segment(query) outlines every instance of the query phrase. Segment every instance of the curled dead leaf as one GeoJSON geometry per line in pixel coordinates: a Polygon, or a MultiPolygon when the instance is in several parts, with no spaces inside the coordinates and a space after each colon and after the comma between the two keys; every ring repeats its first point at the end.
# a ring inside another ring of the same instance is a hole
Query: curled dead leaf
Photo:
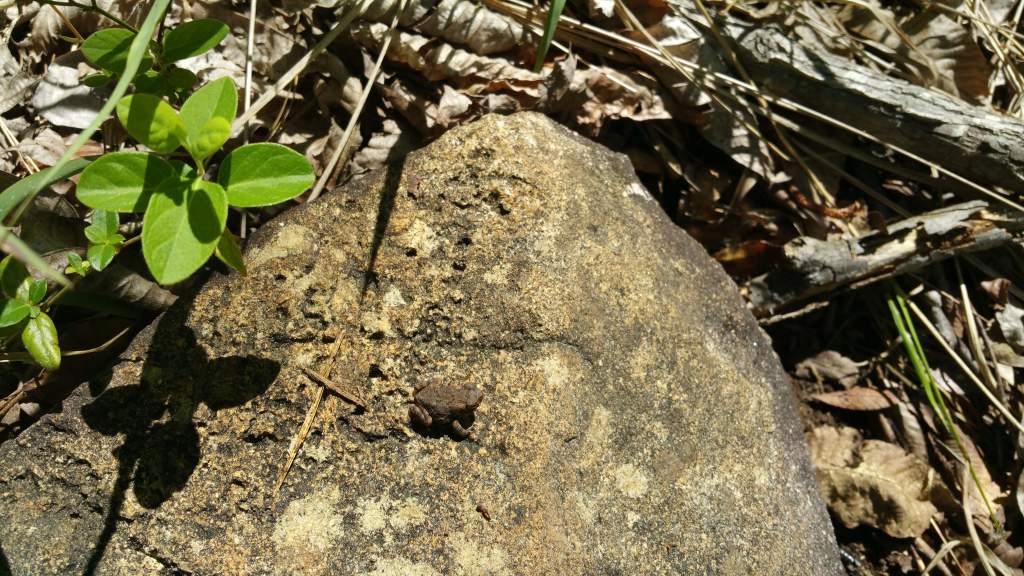
{"type": "Polygon", "coordinates": [[[938,511],[929,499],[935,477],[929,466],[897,445],[875,440],[860,441],[859,434],[855,429],[825,426],[814,429],[810,438],[811,453],[820,489],[829,507],[838,519],[849,528],[864,525],[875,527],[896,538],[913,538],[921,535],[929,527],[929,521],[938,511]]]}
{"type": "Polygon", "coordinates": [[[860,365],[852,360],[833,350],[826,350],[797,364],[795,368],[795,375],[803,379],[815,381],[820,380],[836,382],[845,388],[853,386],[860,379],[860,365]]]}
{"type": "Polygon", "coordinates": [[[849,389],[812,395],[811,398],[816,401],[837,408],[855,411],[877,411],[889,408],[892,404],[886,394],[874,389],[865,387],[854,387],[849,389]]]}

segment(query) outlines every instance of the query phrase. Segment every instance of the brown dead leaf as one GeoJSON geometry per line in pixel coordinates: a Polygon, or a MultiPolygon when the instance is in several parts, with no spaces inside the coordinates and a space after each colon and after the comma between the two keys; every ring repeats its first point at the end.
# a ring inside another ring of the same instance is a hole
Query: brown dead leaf
{"type": "Polygon", "coordinates": [[[991,67],[967,29],[953,19],[936,12],[924,11],[900,23],[892,11],[881,7],[877,0],[866,3],[848,4],[837,14],[846,29],[889,58],[910,76],[911,80],[921,85],[934,87],[970,102],[980,103],[988,94],[991,67]]]}
{"type": "Polygon", "coordinates": [[[1006,342],[1018,352],[1024,352],[1024,321],[1024,309],[1019,308],[1011,304],[1007,304],[1003,309],[998,311],[995,316],[1000,329],[1006,342]]]}
{"type": "Polygon", "coordinates": [[[928,528],[930,519],[938,512],[929,499],[933,481],[932,470],[924,463],[895,444],[874,440],[859,442],[859,434],[854,428],[825,426],[814,429],[810,438],[811,453],[821,491],[829,507],[838,519],[849,528],[864,525],[875,527],[896,538],[913,538],[919,536],[928,528]]]}
{"type": "MultiPolygon", "coordinates": [[[[529,41],[530,35],[518,22],[491,10],[479,3],[471,0],[440,0],[440,2],[408,2],[399,19],[399,26],[404,29],[411,29],[425,36],[442,39],[452,44],[464,46],[475,54],[486,55],[509,51],[520,45],[529,41]]],[[[369,4],[360,19],[375,22],[390,22],[397,0],[378,0],[369,4]]],[[[346,2],[336,2],[347,10],[350,4],[346,2]]]]}
{"type": "Polygon", "coordinates": [[[850,389],[812,395],[811,399],[836,408],[855,411],[877,411],[889,408],[892,404],[886,395],[872,388],[862,387],[854,387],[850,389]]]}
{"type": "Polygon", "coordinates": [[[794,371],[795,375],[806,380],[816,381],[820,380],[836,382],[845,388],[851,388],[860,378],[860,365],[852,360],[833,350],[826,350],[797,364],[794,371]]]}
{"type": "Polygon", "coordinates": [[[980,284],[983,291],[995,304],[1003,305],[1007,302],[1009,293],[1012,284],[1007,278],[996,278],[991,280],[983,281],[980,284]]]}
{"type": "Polygon", "coordinates": [[[990,93],[988,80],[991,74],[991,67],[968,29],[948,16],[930,11],[923,11],[909,20],[903,23],[903,28],[910,36],[920,53],[928,58],[937,75],[935,87],[973,103],[982,103],[990,93]]]}
{"type": "MultiPolygon", "coordinates": [[[[419,72],[429,81],[452,80],[465,92],[478,94],[509,90],[515,90],[535,99],[539,96],[539,88],[542,78],[539,74],[516,66],[507,59],[480,55],[458,48],[437,39],[401,31],[399,40],[392,44],[387,56],[389,60],[399,62],[419,72]]],[[[388,26],[380,23],[359,22],[352,25],[349,31],[352,39],[365,48],[376,51],[388,33],[388,26]]]]}
{"type": "Polygon", "coordinates": [[[422,139],[411,129],[407,125],[403,126],[392,120],[385,120],[382,127],[383,131],[373,133],[364,147],[359,150],[353,157],[351,169],[352,173],[356,174],[379,168],[406,155],[422,143],[422,139]]]}
{"type": "Polygon", "coordinates": [[[548,111],[553,112],[565,111],[574,114],[576,124],[595,136],[607,120],[627,118],[638,122],[671,118],[671,114],[667,111],[658,91],[657,83],[652,79],[634,74],[629,74],[603,66],[596,66],[581,70],[575,70],[571,80],[570,87],[565,96],[551,105],[548,111]]]}

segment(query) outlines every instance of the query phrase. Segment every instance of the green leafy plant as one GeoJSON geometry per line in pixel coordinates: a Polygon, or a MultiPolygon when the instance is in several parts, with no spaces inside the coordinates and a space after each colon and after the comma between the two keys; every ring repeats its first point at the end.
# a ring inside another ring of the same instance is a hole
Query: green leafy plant
{"type": "Polygon", "coordinates": [[[61,358],[56,328],[50,316],[45,313],[40,306],[47,294],[47,281],[33,279],[24,264],[9,255],[0,262],[0,288],[3,298],[0,302],[0,331],[6,336],[20,332],[23,345],[34,360],[44,368],[51,370],[59,367],[61,358]]]}
{"type": "MultiPolygon", "coordinates": [[[[178,111],[159,96],[138,93],[124,97],[117,105],[117,115],[127,132],[152,152],[118,152],[104,155],[85,168],[79,181],[77,196],[82,203],[101,212],[144,212],[142,235],[143,256],[152,274],[161,283],[176,283],[196,272],[214,253],[234,268],[242,270],[240,253],[225,226],[229,205],[239,207],[267,206],[291,199],[308,189],[315,177],[311,166],[303,156],[286,147],[270,143],[247,144],[233,151],[222,160],[215,181],[206,179],[205,162],[228,141],[237,106],[236,86],[228,77],[208,83],[190,96],[178,111]],[[165,157],[182,148],[187,152],[194,165],[165,157]]],[[[106,227],[92,235],[89,260],[96,270],[106,265],[101,255],[112,254],[125,239],[116,234],[116,219],[103,218],[106,227]]]]}
{"type": "MultiPolygon", "coordinates": [[[[143,55],[132,81],[138,90],[142,92],[167,96],[180,96],[196,84],[196,76],[189,70],[176,66],[175,62],[205,53],[220,43],[229,31],[227,25],[215,20],[206,19],[186,22],[168,30],[164,35],[161,42],[150,42],[148,50],[143,55]]],[[[91,87],[103,86],[114,78],[124,74],[128,60],[129,49],[138,34],[133,30],[121,27],[101,29],[89,36],[81,45],[81,51],[88,61],[100,71],[85,78],[84,82],[91,87]]]]}
{"type": "Polygon", "coordinates": [[[226,227],[229,205],[245,208],[264,206],[292,199],[307,189],[315,179],[311,165],[299,154],[278,144],[262,143],[241,146],[223,157],[220,152],[230,138],[237,109],[237,88],[229,78],[213,81],[192,92],[197,80],[194,74],[174,63],[212,50],[229,33],[226,25],[214,20],[196,20],[157,32],[171,0],[156,0],[138,30],[119,20],[121,27],[98,30],[81,44],[81,52],[98,71],[83,80],[96,88],[115,80],[111,95],[89,127],[82,131],[53,167],[28,176],[0,192],[0,237],[10,255],[0,262],[0,335],[7,350],[19,336],[27,353],[4,354],[12,360],[32,360],[49,371],[59,368],[61,359],[57,329],[49,314],[58,301],[71,302],[75,283],[64,275],[81,277],[106,269],[125,246],[141,240],[143,256],[156,281],[166,284],[182,281],[201,267],[213,255],[244,274],[245,268],[237,240],[226,227]],[[48,185],[80,173],[76,198],[94,211],[84,232],[89,244],[83,252],[68,251],[63,271],[55,270],[12,232],[27,204],[48,185]],[[112,152],[94,159],[74,157],[76,153],[114,111],[127,133],[147,150],[112,152]],[[142,234],[127,240],[120,231],[121,213],[142,213],[142,234]],[[60,290],[48,297],[46,280],[33,278],[28,269],[61,285],[60,290]]]}

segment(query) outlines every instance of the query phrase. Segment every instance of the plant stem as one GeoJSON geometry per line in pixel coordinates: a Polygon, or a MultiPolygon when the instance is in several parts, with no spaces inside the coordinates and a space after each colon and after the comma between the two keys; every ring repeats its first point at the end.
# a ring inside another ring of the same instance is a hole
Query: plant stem
{"type": "Polygon", "coordinates": [[[119,17],[100,7],[95,0],[91,0],[91,4],[84,4],[80,3],[75,0],[40,0],[41,4],[66,7],[73,7],[94,12],[114,22],[120,26],[127,28],[134,32],[138,32],[136,28],[119,17]]]}

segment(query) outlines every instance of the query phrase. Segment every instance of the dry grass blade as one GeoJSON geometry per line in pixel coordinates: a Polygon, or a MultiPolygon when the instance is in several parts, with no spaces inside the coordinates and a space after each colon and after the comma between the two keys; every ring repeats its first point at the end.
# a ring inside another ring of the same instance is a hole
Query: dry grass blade
{"type": "MultiPolygon", "coordinates": [[[[929,562],[923,570],[923,576],[928,576],[932,570],[937,568],[942,574],[951,576],[951,573],[944,563],[944,559],[948,555],[957,547],[962,543],[956,540],[946,541],[939,550],[934,552],[929,562]]],[[[921,545],[927,545],[920,539],[917,540],[921,540],[921,545]]]]}
{"type": "MultiPolygon", "coordinates": [[[[248,112],[252,104],[252,81],[255,37],[256,31],[256,13],[258,0],[250,0],[250,7],[248,17],[248,22],[245,61],[245,71],[243,95],[243,113],[248,112]]],[[[244,127],[244,138],[247,143],[248,141],[249,132],[247,123],[244,127]]],[[[242,228],[244,234],[244,224],[242,228]]]]}
{"type": "Polygon", "coordinates": [[[959,284],[961,296],[961,304],[963,309],[966,325],[968,337],[968,342],[974,358],[975,363],[978,367],[981,374],[981,378],[989,390],[999,390],[998,384],[995,380],[986,360],[986,358],[982,350],[981,342],[977,328],[977,320],[965,285],[962,279],[959,284]]]}
{"type": "Polygon", "coordinates": [[[317,386],[314,392],[314,396],[308,409],[302,425],[290,444],[288,454],[285,462],[281,468],[273,489],[273,494],[276,496],[279,492],[283,484],[291,467],[311,429],[323,397],[325,388],[322,386],[317,386]]]}
{"type": "Polygon", "coordinates": [[[989,562],[973,521],[973,517],[968,494],[968,488],[970,480],[967,466],[963,466],[963,470],[961,476],[961,485],[964,487],[962,491],[962,506],[966,525],[978,558],[987,576],[996,576],[989,562]]]}
{"type": "Polygon", "coordinates": [[[405,10],[406,2],[403,0],[396,4],[395,11],[389,28],[389,32],[384,39],[377,58],[356,107],[352,112],[340,141],[306,201],[314,201],[322,192],[329,181],[333,178],[336,171],[345,165],[352,149],[350,144],[352,135],[374,85],[379,75],[385,58],[392,42],[397,33],[397,26],[399,17],[405,10]]]}
{"type": "Polygon", "coordinates": [[[285,90],[288,85],[298,78],[302,71],[332,43],[357,17],[361,15],[368,5],[368,0],[362,0],[350,8],[331,30],[326,33],[315,45],[286,72],[279,79],[269,91],[260,96],[252,106],[236,119],[232,125],[232,134],[238,134],[248,123],[258,113],[277,96],[285,90]]]}
{"type": "Polygon", "coordinates": [[[919,321],[923,323],[933,337],[941,346],[948,355],[961,369],[985,396],[994,407],[1002,414],[1005,419],[1021,432],[1024,433],[1024,423],[1012,415],[1003,403],[999,401],[968,365],[960,357],[945,340],[934,325],[913,301],[907,299],[907,304],[919,321]]]}

